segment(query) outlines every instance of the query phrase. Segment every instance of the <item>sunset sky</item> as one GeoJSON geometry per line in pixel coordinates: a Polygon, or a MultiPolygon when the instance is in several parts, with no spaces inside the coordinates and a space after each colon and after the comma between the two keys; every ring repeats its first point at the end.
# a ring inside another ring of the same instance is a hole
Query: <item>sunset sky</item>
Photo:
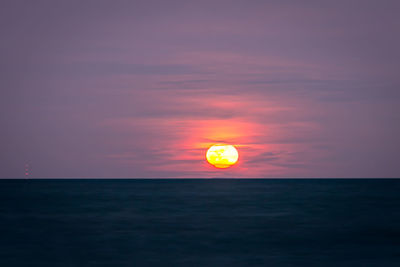
{"type": "Polygon", "coordinates": [[[124,178],[299,177],[400,177],[400,0],[292,1],[288,0],[254,1],[38,1],[10,1],[0,1],[0,130],[0,178],[24,177],[26,163],[31,178],[84,178],[97,177],[124,178]],[[216,169],[205,161],[206,148],[215,143],[234,144],[239,152],[239,163],[227,169],[216,169]]]}

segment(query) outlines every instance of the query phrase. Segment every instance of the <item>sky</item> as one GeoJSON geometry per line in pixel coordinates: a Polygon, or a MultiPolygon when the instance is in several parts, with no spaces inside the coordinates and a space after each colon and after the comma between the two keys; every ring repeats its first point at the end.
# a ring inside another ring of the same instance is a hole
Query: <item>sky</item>
{"type": "Polygon", "coordinates": [[[0,178],[22,178],[26,167],[31,178],[219,178],[350,177],[400,177],[400,15],[400,1],[381,0],[297,1],[283,0],[247,1],[165,1],[161,0],[131,1],[75,1],[21,1],[1,0],[0,8],[0,178]],[[206,148],[216,143],[234,144],[239,152],[239,163],[227,169],[216,169],[205,161],[206,148]]]}

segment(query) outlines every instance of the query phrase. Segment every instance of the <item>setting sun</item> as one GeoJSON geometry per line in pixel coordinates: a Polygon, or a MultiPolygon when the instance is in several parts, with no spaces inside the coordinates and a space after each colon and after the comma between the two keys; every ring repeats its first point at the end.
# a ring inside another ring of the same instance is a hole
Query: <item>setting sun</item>
{"type": "Polygon", "coordinates": [[[227,168],[235,164],[238,160],[239,155],[237,150],[234,146],[230,145],[227,145],[222,144],[218,145],[214,145],[210,147],[207,151],[206,156],[207,160],[209,163],[217,168],[227,168]]]}

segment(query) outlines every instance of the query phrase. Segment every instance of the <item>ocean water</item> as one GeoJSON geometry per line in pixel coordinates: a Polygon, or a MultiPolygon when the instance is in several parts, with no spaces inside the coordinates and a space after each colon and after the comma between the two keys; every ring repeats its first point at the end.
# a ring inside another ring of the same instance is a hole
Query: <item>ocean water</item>
{"type": "Polygon", "coordinates": [[[396,266],[400,266],[400,180],[378,179],[328,179],[285,179],[241,180],[225,179],[183,180],[110,180],[0,180],[0,266],[396,266]]]}

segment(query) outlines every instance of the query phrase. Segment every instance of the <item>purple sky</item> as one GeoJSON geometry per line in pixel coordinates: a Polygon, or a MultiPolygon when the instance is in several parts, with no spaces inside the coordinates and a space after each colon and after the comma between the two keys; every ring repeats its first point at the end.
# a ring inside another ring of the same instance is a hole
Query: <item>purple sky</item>
{"type": "Polygon", "coordinates": [[[29,164],[30,177],[160,177],[400,177],[400,0],[294,1],[284,0],[258,1],[37,1],[0,1],[0,126],[0,178],[24,177],[24,164],[29,164]],[[205,162],[205,152],[208,146],[219,141],[236,145],[240,154],[239,165],[223,170],[214,169],[205,162]]]}

